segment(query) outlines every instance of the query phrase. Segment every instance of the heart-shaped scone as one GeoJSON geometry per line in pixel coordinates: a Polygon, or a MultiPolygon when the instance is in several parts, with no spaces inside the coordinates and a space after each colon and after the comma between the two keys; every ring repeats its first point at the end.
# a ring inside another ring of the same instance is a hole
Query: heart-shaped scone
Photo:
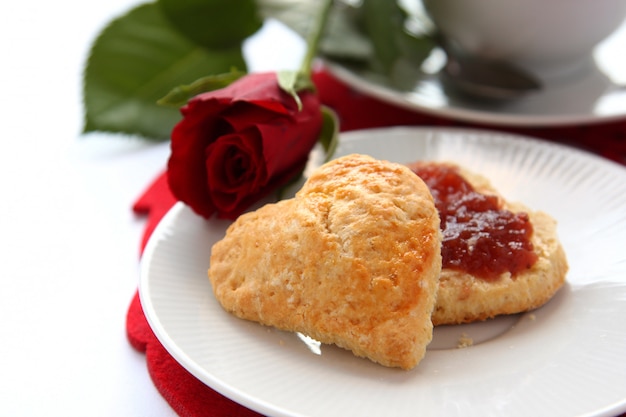
{"type": "Polygon", "coordinates": [[[431,313],[434,307],[441,264],[439,217],[429,190],[422,180],[405,166],[360,155],[349,155],[327,163],[314,172],[294,198],[267,205],[253,212],[242,215],[229,228],[224,238],[213,246],[208,274],[216,297],[225,309],[239,317],[289,331],[300,332],[324,343],[337,345],[386,366],[410,369],[420,362],[432,337],[431,313]]]}

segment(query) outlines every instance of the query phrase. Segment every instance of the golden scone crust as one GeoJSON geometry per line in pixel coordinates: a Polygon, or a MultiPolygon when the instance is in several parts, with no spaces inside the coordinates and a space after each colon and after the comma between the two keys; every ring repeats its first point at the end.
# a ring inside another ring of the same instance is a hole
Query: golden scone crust
{"type": "Polygon", "coordinates": [[[327,163],[314,172],[294,198],[267,205],[254,212],[242,215],[229,228],[224,238],[213,246],[209,276],[216,297],[225,309],[239,317],[288,331],[301,332],[324,343],[335,344],[386,366],[410,369],[421,360],[432,337],[431,315],[435,301],[437,284],[441,267],[439,217],[428,189],[421,179],[404,166],[378,160],[362,155],[350,155],[327,163]]]}
{"type": "Polygon", "coordinates": [[[499,196],[505,208],[513,212],[527,212],[534,230],[531,240],[538,258],[537,262],[529,269],[512,277],[509,273],[502,274],[496,281],[487,281],[463,272],[443,267],[440,279],[436,306],[432,316],[433,325],[468,323],[492,318],[499,315],[519,313],[537,308],[549,301],[564,283],[568,267],[566,256],[558,237],[556,227],[556,221],[546,213],[532,210],[519,203],[508,202],[497,192],[486,178],[461,168],[461,174],[478,192],[499,196]]]}

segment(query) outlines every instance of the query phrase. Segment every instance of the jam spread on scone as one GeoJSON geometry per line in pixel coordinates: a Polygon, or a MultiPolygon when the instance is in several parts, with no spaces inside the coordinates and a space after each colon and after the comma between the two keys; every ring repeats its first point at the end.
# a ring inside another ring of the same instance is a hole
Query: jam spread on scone
{"type": "Polygon", "coordinates": [[[493,280],[499,278],[503,272],[510,272],[513,278],[518,273],[531,268],[537,259],[531,240],[533,229],[528,214],[524,212],[514,213],[503,208],[499,196],[478,193],[463,177],[456,166],[439,163],[417,163],[411,165],[411,169],[428,185],[440,215],[443,238],[442,249],[443,267],[463,271],[485,280],[493,280]]]}

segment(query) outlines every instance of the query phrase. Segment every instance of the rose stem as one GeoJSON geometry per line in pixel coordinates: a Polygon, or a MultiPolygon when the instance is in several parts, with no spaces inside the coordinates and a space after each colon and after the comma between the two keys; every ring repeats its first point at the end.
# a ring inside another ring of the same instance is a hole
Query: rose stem
{"type": "Polygon", "coordinates": [[[321,7],[318,12],[311,31],[308,36],[306,53],[300,67],[300,72],[307,76],[311,75],[312,62],[317,53],[318,47],[321,40],[323,31],[327,21],[329,13],[332,7],[333,0],[323,0],[321,7]]]}

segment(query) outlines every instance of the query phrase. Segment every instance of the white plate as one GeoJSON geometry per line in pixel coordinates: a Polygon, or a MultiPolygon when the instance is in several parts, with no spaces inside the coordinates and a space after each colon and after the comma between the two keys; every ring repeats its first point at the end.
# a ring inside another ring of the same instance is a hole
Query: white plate
{"type": "Polygon", "coordinates": [[[547,83],[541,91],[507,103],[491,104],[460,98],[447,93],[436,76],[423,74],[416,70],[406,69],[397,75],[397,81],[368,68],[360,68],[345,66],[333,61],[326,61],[326,67],[338,78],[359,91],[393,104],[435,115],[472,122],[496,125],[525,126],[556,126],[586,123],[598,123],[626,117],[626,32],[626,22],[612,36],[596,48],[592,62],[583,75],[547,83]]]}
{"type": "Polygon", "coordinates": [[[412,372],[382,367],[334,346],[320,346],[310,340],[238,319],[223,311],[214,298],[206,274],[212,244],[222,236],[229,221],[204,221],[180,203],[163,218],[146,247],[141,268],[140,294],[145,315],[159,339],[176,360],[207,385],[247,407],[271,416],[461,416],[505,415],[510,416],[614,416],[626,410],[626,170],[617,165],[579,151],[539,141],[479,131],[414,128],[394,128],[342,134],[338,155],[357,152],[404,163],[419,159],[453,160],[488,176],[507,198],[526,202],[531,207],[549,212],[559,221],[559,232],[571,265],[566,285],[548,304],[534,312],[468,326],[451,326],[438,328],[424,360],[412,372]],[[463,332],[474,339],[474,346],[456,349],[456,342],[463,332]]]}

